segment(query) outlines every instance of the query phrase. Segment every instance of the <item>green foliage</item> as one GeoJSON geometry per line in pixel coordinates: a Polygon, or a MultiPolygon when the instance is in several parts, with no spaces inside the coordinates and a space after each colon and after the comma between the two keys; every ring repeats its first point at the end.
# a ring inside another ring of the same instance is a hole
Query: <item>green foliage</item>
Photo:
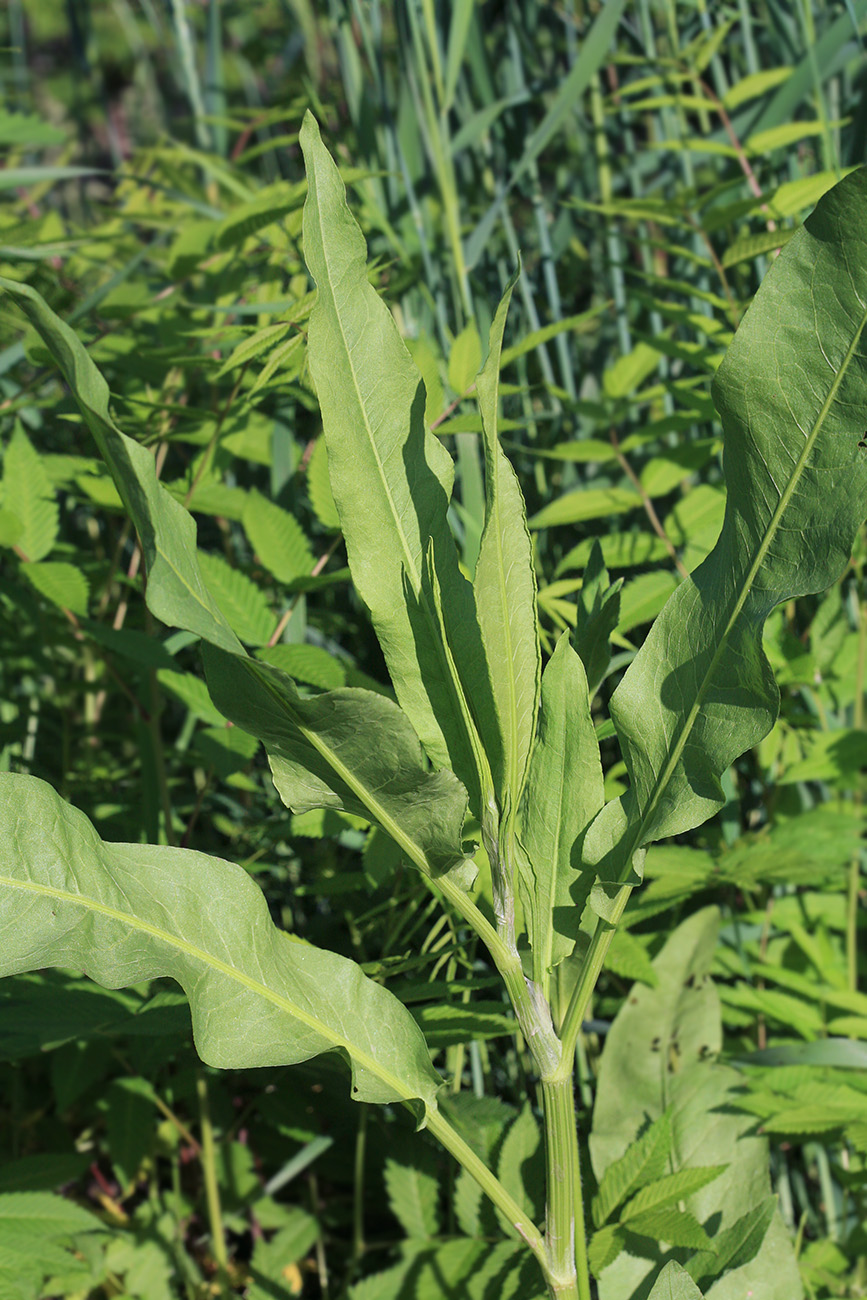
{"type": "MultiPolygon", "coordinates": [[[[750,1126],[768,1138],[771,1181],[807,1293],[823,1300],[864,1290],[863,960],[859,963],[865,641],[862,516],[864,405],[857,333],[862,121],[858,30],[864,6],[661,11],[645,3],[565,16],[549,6],[289,6],[65,7],[50,3],[0,15],[6,62],[0,272],[32,321],[7,313],[0,342],[1,772],[45,780],[99,829],[98,850],[242,864],[296,948],[350,959],[422,1034],[441,1088],[422,1134],[392,1106],[354,1108],[339,1053],[292,1066],[212,1073],[195,1066],[186,995],[156,978],[123,993],[50,969],[2,981],[1,1193],[58,1192],[98,1227],[25,1251],[57,1269],[6,1268],[2,1290],[78,1300],[344,1295],[538,1296],[543,1275],[573,1296],[563,1225],[585,1191],[591,1271],[610,1292],[620,1271],[647,1270],[623,1295],[720,1296],[798,1285],[750,1126]],[[663,1062],[651,1043],[624,1061],[631,1095],[613,1088],[628,1000],[670,1033],[709,1009],[668,978],[663,945],[710,902],[720,908],[720,930],[703,941],[722,1016],[719,1060],[684,1061],[682,1031],[663,1062]],[[357,253],[330,330],[353,321],[359,408],[323,342],[321,265],[318,317],[301,247],[311,264],[357,253]],[[337,221],[302,230],[301,116],[310,105],[338,150],[339,173],[306,127],[308,165],[337,221]],[[605,1137],[607,1093],[635,1123],[595,1187],[585,1136],[605,1137]],[[561,1103],[578,1046],[578,1143],[561,1103]],[[364,486],[379,457],[395,513],[364,486]],[[369,421],[373,464],[357,458],[360,412],[369,421]],[[520,248],[524,271],[494,310],[520,248]],[[680,1142],[690,1119],[707,1150],[680,1142]],[[732,1125],[715,1151],[719,1106],[732,1125]],[[725,438],[708,392],[715,374],[725,438]]],[[[211,867],[194,892],[206,925],[211,867]]]]}

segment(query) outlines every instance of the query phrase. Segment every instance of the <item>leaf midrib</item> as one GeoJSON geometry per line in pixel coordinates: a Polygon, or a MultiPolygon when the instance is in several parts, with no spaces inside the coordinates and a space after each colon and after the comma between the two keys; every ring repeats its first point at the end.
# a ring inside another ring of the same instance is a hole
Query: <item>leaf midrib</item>
{"type": "Polygon", "coordinates": [[[266,676],[260,673],[255,660],[250,659],[245,662],[251,673],[270,696],[277,706],[290,720],[293,725],[370,812],[374,818],[401,847],[424,875],[433,877],[432,868],[423,849],[406,833],[366,786],[356,777],[352,771],[322,739],[317,732],[305,726],[284,696],[277,690],[266,676]]]}
{"type": "MultiPolygon", "coordinates": [[[[289,999],[275,992],[262,983],[196,945],[184,940],[136,916],[125,913],[84,895],[73,895],[61,889],[31,881],[22,881],[0,874],[0,885],[59,900],[71,906],[78,906],[100,914],[156,939],[234,980],[250,991],[276,1006],[318,1033],[336,1047],[341,1047],[348,1051],[352,1059],[383,1081],[405,1100],[416,1100],[416,1093],[409,1089],[394,1075],[366,1052],[353,1046],[348,1038],[339,1035],[323,1022],[298,1007],[289,999]]],[[[427,1098],[420,1097],[426,1105],[431,1105],[427,1098]]]]}
{"type": "Polygon", "coordinates": [[[363,425],[389,507],[404,556],[407,572],[412,576],[414,592],[418,595],[421,587],[420,575],[401,522],[369,421],[365,404],[362,398],[351,350],[343,325],[342,315],[338,309],[335,284],[332,280],[330,262],[326,249],[325,233],[319,197],[319,185],[315,179],[311,188],[316,194],[315,210],[319,237],[318,241],[325,272],[325,277],[333,307],[333,314],[347,359],[358,408],[361,413],[363,425]]]}

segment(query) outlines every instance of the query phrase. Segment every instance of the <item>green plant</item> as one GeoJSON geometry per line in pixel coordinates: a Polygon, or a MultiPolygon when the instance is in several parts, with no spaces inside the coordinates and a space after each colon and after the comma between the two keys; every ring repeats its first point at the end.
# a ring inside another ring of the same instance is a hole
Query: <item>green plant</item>
{"type": "MultiPolygon", "coordinates": [[[[406,1104],[488,1195],[513,1239],[504,1264],[520,1268],[529,1249],[552,1297],[587,1299],[591,1293],[573,1083],[576,1041],[601,969],[651,842],[698,827],[725,802],[719,777],[774,724],[779,696],[761,645],[762,624],[777,604],[831,584],[848,561],[854,535],[867,512],[867,466],[859,443],[867,412],[867,374],[858,353],[866,320],[867,252],[859,233],[866,179],[858,172],[833,189],[774,265],[730,347],[713,388],[726,433],[727,510],[721,535],[710,555],[671,597],[610,702],[629,777],[628,791],[606,804],[587,677],[596,685],[611,622],[604,569],[594,561],[599,599],[584,608],[575,650],[564,633],[541,674],[532,557],[520,488],[497,437],[499,368],[511,283],[493,320],[488,358],[477,379],[486,462],[485,524],[472,583],[462,573],[448,524],[452,461],[424,424],[424,389],[386,308],[367,281],[364,240],[348,210],[339,176],[309,116],[301,135],[308,169],[304,251],[319,293],[310,324],[309,357],[323,418],[332,487],[356,588],[371,614],[398,700],[351,687],[305,695],[281,669],[249,657],[201,577],[192,518],[158,482],[152,456],[113,424],[106,385],[78,340],[30,287],[2,280],[62,369],[140,536],[153,617],[200,637],[211,698],[236,727],[265,743],[278,793],[293,811],[330,807],[362,816],[384,830],[461,923],[482,940],[506,988],[539,1077],[547,1190],[544,1231],[533,1221],[530,1198],[501,1154],[496,1174],[448,1115],[422,1034],[402,1004],[347,959],[294,940],[272,926],[260,892],[239,867],[189,850],[102,842],[85,817],[34,777],[3,775],[2,971],[7,974],[50,966],[77,967],[108,988],[171,975],[189,995],[197,1048],[212,1066],[295,1063],[334,1049],[347,1056],[357,1101],[406,1104]]],[[[606,1295],[606,1269],[652,1238],[653,1296],[697,1294],[669,1257],[672,1247],[709,1294],[725,1295],[725,1270],[759,1267],[791,1282],[791,1247],[778,1229],[763,1239],[774,1212],[760,1173],[749,1188],[740,1187],[737,1150],[726,1170],[676,1146],[677,1098],[667,1097],[658,1117],[628,1153],[601,1159],[591,1262],[606,1295]]],[[[716,1105],[725,1091],[713,1069],[714,1041],[685,1041],[672,1030],[661,1057],[663,1077],[688,1069],[716,1105]]],[[[703,992],[706,965],[686,959],[674,981],[673,1030],[703,992]]]]}

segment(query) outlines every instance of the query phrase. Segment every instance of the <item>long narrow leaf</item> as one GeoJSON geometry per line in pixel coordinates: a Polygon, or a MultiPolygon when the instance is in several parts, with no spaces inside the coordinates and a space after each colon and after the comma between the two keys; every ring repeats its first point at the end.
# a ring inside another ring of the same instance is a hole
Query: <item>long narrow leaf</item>
{"type": "Polygon", "coordinates": [[[501,448],[497,433],[500,363],[507,312],[518,272],[508,284],[491,327],[488,358],[476,382],[484,435],[486,480],[485,522],[474,581],[476,605],[494,693],[502,753],[502,767],[495,771],[501,807],[508,801],[517,809],[535,732],[540,676],[540,656],[536,609],[536,584],[524,500],[515,472],[501,448]]]}
{"type": "Polygon", "coordinates": [[[386,307],[367,280],[365,240],[347,205],[344,186],[309,112],[300,131],[309,180],[304,220],[305,257],[319,292],[309,327],[309,360],[322,412],[333,495],[342,524],[353,580],[372,617],[399,700],[435,765],[450,765],[467,785],[477,807],[480,787],[474,746],[464,724],[465,711],[457,701],[437,618],[423,584],[424,557],[431,540],[455,658],[474,711],[490,714],[492,707],[470,584],[461,575],[447,517],[454,472],[452,459],[424,424],[424,385],[386,307]]]}
{"type": "Polygon", "coordinates": [[[467,803],[466,791],[450,771],[430,772],[416,736],[403,712],[387,697],[365,690],[345,688],[303,699],[288,676],[272,666],[207,647],[203,651],[210,693],[224,715],[265,743],[280,798],[296,813],[323,807],[341,808],[375,821],[397,842],[409,860],[426,875],[439,875],[465,863],[460,836],[467,803]]]}
{"type": "Polygon", "coordinates": [[[621,876],[634,850],[652,840],[681,833],[702,823],[725,802],[719,778],[733,760],[769,732],[778,710],[778,692],[761,644],[763,622],[775,606],[798,595],[822,591],[835,580],[850,558],[853,536],[867,514],[867,456],[859,443],[867,426],[867,365],[864,360],[867,319],[867,171],[849,175],[827,195],[776,261],[739,329],[714,382],[713,393],[725,430],[724,467],[729,488],[723,530],[713,552],[673,594],[613,697],[611,707],[632,784],[622,806],[609,805],[591,829],[593,860],[609,857],[599,874],[621,876]],[[630,827],[614,854],[608,852],[622,835],[624,815],[630,827]]]}

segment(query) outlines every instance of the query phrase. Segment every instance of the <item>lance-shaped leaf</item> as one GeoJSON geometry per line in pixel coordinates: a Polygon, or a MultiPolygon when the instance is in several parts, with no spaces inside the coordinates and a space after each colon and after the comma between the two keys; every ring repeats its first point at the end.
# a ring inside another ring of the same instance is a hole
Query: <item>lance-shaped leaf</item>
{"type": "Polygon", "coordinates": [[[440,875],[456,867],[467,873],[461,842],[461,831],[467,803],[466,790],[449,770],[430,772],[411,724],[398,706],[382,695],[362,689],[344,688],[303,698],[289,677],[273,666],[206,646],[203,655],[211,697],[226,717],[261,740],[267,750],[276,788],[285,804],[297,813],[324,807],[339,808],[377,822],[396,842],[410,861],[426,875],[440,875]]]}
{"type": "Polygon", "coordinates": [[[519,269],[509,282],[490,329],[488,358],[476,381],[484,434],[486,481],[485,523],[474,579],[476,605],[491,678],[501,739],[502,765],[494,770],[501,807],[506,803],[506,790],[513,808],[517,808],[534,738],[539,691],[540,657],[536,610],[536,583],[524,499],[514,471],[498,441],[499,376],[503,337],[508,309],[519,269]]]}
{"type": "MultiPolygon", "coordinates": [[[[712,392],[725,430],[724,465],[729,492],[722,532],[713,552],[673,594],[613,697],[611,708],[632,783],[625,805],[630,829],[600,874],[620,874],[634,850],[652,840],[681,833],[702,823],[725,802],[719,778],[733,760],[769,732],[778,710],[778,692],[761,644],[763,622],[777,603],[830,586],[849,560],[854,535],[867,514],[867,454],[859,445],[867,425],[867,171],[850,174],[821,200],[816,210],[776,260],[738,330],[715,379],[712,392]]],[[[591,829],[597,858],[607,854],[623,811],[613,804],[591,829]]]]}
{"type": "Polygon", "coordinates": [[[163,489],[156,476],[153,455],[118,429],[109,412],[109,387],[75,334],[28,285],[0,278],[0,287],[9,294],[30,320],[58,365],[109,468],[141,541],[149,584],[148,603],[155,616],[167,624],[181,627],[232,651],[241,651],[240,643],[203,582],[196,559],[196,525],[189,513],[163,489]]]}
{"type": "Polygon", "coordinates": [[[581,845],[582,835],[603,804],[603,778],[598,745],[590,713],[588,685],[582,661],[570,645],[568,632],[562,634],[542,676],[539,733],[531,758],[523,808],[522,841],[532,868],[530,888],[523,891],[524,912],[530,919],[530,940],[533,953],[534,979],[545,986],[548,971],[570,954],[576,941],[581,913],[595,875],[585,867],[582,878],[581,845]]]}
{"type": "MultiPolygon", "coordinates": [[[[149,607],[160,619],[201,635],[204,641],[226,652],[225,661],[234,664],[234,682],[244,684],[261,711],[267,683],[276,682],[274,699],[284,706],[271,727],[253,724],[259,715],[253,710],[249,729],[268,743],[280,743],[276,762],[283,764],[290,747],[314,762],[313,773],[293,807],[334,807],[354,790],[352,810],[378,822],[401,844],[411,861],[429,874],[440,875],[456,866],[463,884],[472,874],[463,864],[460,835],[467,793],[447,772],[437,779],[427,770],[415,736],[399,709],[369,692],[344,692],[339,708],[300,699],[289,677],[248,659],[202,579],[197,558],[194,520],[156,478],[152,456],[112,424],[107,409],[108,387],[77,338],[30,288],[12,285],[23,294],[21,302],[58,362],[86,417],[120,491],[124,494],[150,564],[146,596],[149,607]],[[385,737],[372,746],[371,735],[385,737]]],[[[221,693],[225,714],[243,726],[231,689],[221,693]]],[[[286,776],[281,795],[291,788],[294,799],[301,781],[300,773],[293,785],[286,776]]]]}
{"type": "Polygon", "coordinates": [[[476,717],[490,715],[493,707],[471,587],[461,575],[447,517],[454,472],[452,459],[424,424],[424,386],[388,310],[367,279],[365,240],[347,205],[344,186],[311,114],[306,114],[300,137],[308,173],[308,194],[304,216],[304,254],[319,293],[309,326],[309,360],[322,413],[332,491],[344,534],[353,582],[371,614],[399,701],[436,766],[450,765],[469,788],[473,807],[478,809],[481,784],[462,706],[456,697],[437,618],[422,582],[424,556],[432,540],[452,648],[464,690],[476,717]]]}
{"type": "Polygon", "coordinates": [[[235,1068],[296,1063],[336,1049],[352,1064],[352,1096],[361,1102],[409,1102],[419,1115],[435,1112],[439,1078],[431,1066],[424,1038],[409,1013],[389,991],[367,979],[353,961],[293,940],[273,925],[264,896],[240,866],[197,852],[169,847],[103,843],[88,819],[35,777],[8,774],[0,777],[0,976],[56,966],[83,969],[95,981],[111,989],[166,976],[177,980],[190,1000],[194,1038],[202,1059],[215,1067],[235,1068]]]}

